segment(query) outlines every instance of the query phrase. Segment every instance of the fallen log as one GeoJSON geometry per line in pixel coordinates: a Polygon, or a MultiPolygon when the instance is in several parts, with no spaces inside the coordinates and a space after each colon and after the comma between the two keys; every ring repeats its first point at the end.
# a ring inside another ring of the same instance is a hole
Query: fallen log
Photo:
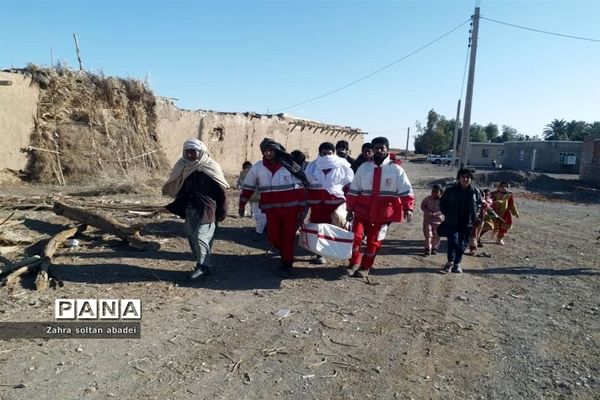
{"type": "Polygon", "coordinates": [[[5,278],[2,284],[4,286],[10,285],[20,278],[23,275],[35,269],[40,265],[41,261],[40,259],[39,261],[35,262],[35,263],[20,267],[20,268],[14,271],[5,278]]]}
{"type": "Polygon", "coordinates": [[[87,227],[87,225],[83,224],[82,225],[74,226],[58,233],[50,239],[44,248],[42,255],[42,260],[35,282],[35,286],[37,290],[42,290],[48,288],[49,284],[49,278],[48,269],[51,264],[54,254],[60,245],[66,240],[71,237],[84,231],[87,227]]]}
{"type": "Polygon", "coordinates": [[[2,230],[3,229],[17,225],[21,224],[25,221],[23,220],[12,220],[14,221],[9,221],[4,223],[3,226],[2,230]]]}
{"type": "Polygon", "coordinates": [[[129,244],[133,247],[142,250],[159,250],[160,244],[153,242],[146,241],[139,236],[139,227],[132,227],[113,220],[112,219],[81,208],[70,206],[62,202],[56,201],[53,206],[53,210],[57,215],[61,215],[69,219],[83,223],[97,228],[105,232],[113,234],[129,244]]]}
{"type": "Polygon", "coordinates": [[[7,205],[2,205],[1,209],[12,210],[19,210],[40,211],[50,211],[52,210],[52,206],[48,204],[47,204],[21,203],[23,204],[7,205]]]}
{"type": "Polygon", "coordinates": [[[27,258],[23,259],[20,261],[13,263],[9,263],[3,267],[0,268],[0,275],[13,271],[24,266],[25,266],[36,263],[37,263],[38,266],[42,261],[41,257],[38,255],[34,255],[34,256],[27,258]]]}

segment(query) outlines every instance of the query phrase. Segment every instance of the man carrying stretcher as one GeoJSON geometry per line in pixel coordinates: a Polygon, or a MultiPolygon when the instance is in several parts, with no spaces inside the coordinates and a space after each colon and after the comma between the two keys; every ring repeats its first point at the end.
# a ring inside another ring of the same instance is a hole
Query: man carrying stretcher
{"type": "Polygon", "coordinates": [[[356,172],[349,191],[346,196],[348,219],[353,219],[354,240],[351,257],[349,261],[349,276],[366,278],[374,263],[375,257],[383,242],[388,226],[393,222],[411,221],[413,212],[414,196],[412,187],[406,173],[392,153],[388,153],[389,141],[384,137],[377,137],[371,141],[374,154],[373,161],[362,164],[356,172]],[[362,255],[360,251],[362,239],[366,235],[366,250],[362,255]]]}

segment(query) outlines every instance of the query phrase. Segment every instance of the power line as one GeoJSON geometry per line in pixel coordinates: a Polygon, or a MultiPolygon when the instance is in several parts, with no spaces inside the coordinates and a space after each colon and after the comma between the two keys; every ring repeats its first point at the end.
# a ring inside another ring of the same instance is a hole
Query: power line
{"type": "MultiPolygon", "coordinates": [[[[466,78],[467,69],[469,57],[469,54],[470,46],[467,46],[467,50],[465,60],[463,75],[462,84],[459,99],[462,99],[464,93],[464,89],[466,78]]],[[[381,131],[369,132],[369,134],[383,134],[404,131],[404,128],[396,128],[398,129],[383,130],[381,131]]]]}
{"type": "Polygon", "coordinates": [[[469,58],[470,48],[470,43],[469,46],[467,46],[464,68],[463,72],[463,76],[461,89],[459,99],[462,99],[464,91],[464,89],[466,78],[468,62],[469,58]]]}
{"type": "Polygon", "coordinates": [[[465,24],[471,20],[469,18],[454,28],[440,36],[434,39],[421,47],[406,55],[396,60],[391,63],[386,65],[371,73],[338,88],[313,98],[275,110],[273,113],[277,113],[284,110],[306,104],[333,94],[369,78],[389,68],[413,55],[417,53],[438,41],[455,31],[461,27],[465,24]]]}
{"type": "Polygon", "coordinates": [[[562,34],[554,32],[546,31],[527,27],[509,23],[496,20],[484,17],[479,18],[482,19],[500,24],[518,28],[531,31],[557,36],[581,40],[596,42],[600,42],[600,40],[598,39],[582,37],[570,35],[562,34]]]}

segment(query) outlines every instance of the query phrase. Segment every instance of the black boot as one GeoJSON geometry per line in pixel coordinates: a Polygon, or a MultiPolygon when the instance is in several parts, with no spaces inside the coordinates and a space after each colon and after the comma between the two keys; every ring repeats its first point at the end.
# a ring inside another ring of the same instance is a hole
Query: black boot
{"type": "Polygon", "coordinates": [[[292,274],[292,264],[283,262],[280,265],[279,270],[278,272],[280,277],[288,279],[291,278],[292,274]]]}
{"type": "Polygon", "coordinates": [[[204,265],[199,265],[201,266],[197,266],[193,273],[190,275],[190,279],[195,280],[195,279],[204,278],[209,275],[210,275],[210,269],[209,267],[204,265]]]}

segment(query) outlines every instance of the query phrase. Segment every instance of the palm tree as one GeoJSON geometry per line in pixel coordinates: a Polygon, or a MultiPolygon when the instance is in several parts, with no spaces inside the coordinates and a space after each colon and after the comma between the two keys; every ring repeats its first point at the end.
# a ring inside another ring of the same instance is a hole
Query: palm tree
{"type": "Polygon", "coordinates": [[[567,132],[567,123],[564,119],[559,120],[555,118],[551,123],[547,125],[543,132],[544,140],[564,140],[568,139],[567,132]]]}
{"type": "Polygon", "coordinates": [[[584,131],[584,134],[587,135],[600,135],[600,121],[595,121],[595,122],[587,124],[587,126],[584,131]]]}
{"type": "Polygon", "coordinates": [[[585,135],[585,130],[588,124],[584,121],[579,121],[573,120],[566,124],[566,133],[569,140],[576,141],[582,141],[585,135]]]}

